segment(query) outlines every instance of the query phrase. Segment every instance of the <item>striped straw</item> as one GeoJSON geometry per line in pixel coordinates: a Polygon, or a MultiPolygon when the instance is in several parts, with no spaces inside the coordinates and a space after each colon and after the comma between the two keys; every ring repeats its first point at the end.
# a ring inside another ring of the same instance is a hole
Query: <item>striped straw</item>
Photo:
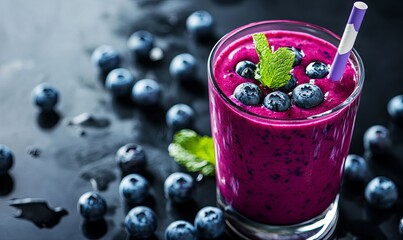
{"type": "Polygon", "coordinates": [[[368,7],[364,2],[355,2],[352,9],[350,16],[345,29],[335,57],[331,66],[329,78],[333,81],[338,81],[342,79],[349,56],[352,49],[360,27],[366,11],[368,7]]]}

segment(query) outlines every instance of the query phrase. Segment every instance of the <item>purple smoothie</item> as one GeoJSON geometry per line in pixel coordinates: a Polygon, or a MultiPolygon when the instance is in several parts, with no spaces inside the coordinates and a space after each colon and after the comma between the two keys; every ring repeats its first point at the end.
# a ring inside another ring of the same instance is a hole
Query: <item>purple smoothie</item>
{"type": "Polygon", "coordinates": [[[306,66],[313,61],[321,61],[330,65],[337,50],[335,46],[311,35],[288,31],[268,31],[266,35],[271,47],[275,50],[280,47],[294,47],[301,50],[304,54],[301,64],[293,68],[293,72],[299,84],[310,82],[319,86],[325,95],[325,99],[320,105],[310,109],[303,109],[294,105],[286,112],[273,112],[262,105],[254,106],[246,106],[232,96],[235,88],[241,83],[249,81],[258,84],[265,96],[271,90],[263,88],[257,81],[243,78],[235,72],[235,65],[244,59],[257,63],[259,59],[255,50],[251,35],[236,40],[219,52],[213,57],[211,70],[214,77],[209,79],[210,109],[213,137],[215,142],[217,183],[219,193],[225,202],[238,212],[247,217],[258,222],[276,225],[286,225],[298,223],[311,219],[324,212],[335,199],[339,189],[345,158],[348,154],[359,97],[352,98],[352,101],[342,108],[323,116],[310,118],[315,115],[322,114],[342,104],[353,92],[357,86],[359,75],[349,61],[342,81],[334,83],[326,78],[311,80],[305,73],[306,66]]]}

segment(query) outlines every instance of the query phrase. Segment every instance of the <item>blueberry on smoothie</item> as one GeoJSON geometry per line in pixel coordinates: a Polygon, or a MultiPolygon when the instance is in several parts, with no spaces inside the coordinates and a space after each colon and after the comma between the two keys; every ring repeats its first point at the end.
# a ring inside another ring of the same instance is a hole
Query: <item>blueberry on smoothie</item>
{"type": "Polygon", "coordinates": [[[146,239],[152,236],[157,228],[157,220],[156,215],[153,210],[147,207],[143,206],[139,206],[130,210],[126,216],[124,222],[125,227],[128,233],[135,239],[146,239]]]}
{"type": "Polygon", "coordinates": [[[0,145],[0,176],[5,174],[10,170],[13,165],[14,160],[14,156],[10,148],[5,145],[1,144],[0,145]]]}
{"type": "Polygon", "coordinates": [[[102,45],[95,49],[93,53],[92,52],[91,60],[92,62],[101,72],[106,73],[116,68],[118,68],[121,62],[121,57],[119,53],[112,47],[108,45],[102,45]]]}
{"type": "Polygon", "coordinates": [[[169,127],[174,129],[177,130],[189,127],[192,125],[194,118],[194,110],[189,106],[185,104],[176,104],[169,109],[166,114],[166,122],[168,126],[169,127]]]}
{"type": "Polygon", "coordinates": [[[180,172],[177,172],[172,174],[165,180],[164,185],[164,189],[165,197],[175,203],[181,203],[189,201],[192,197],[194,190],[194,184],[193,179],[189,174],[180,172]]]}
{"type": "Polygon", "coordinates": [[[323,78],[329,73],[329,69],[327,65],[322,62],[311,62],[306,68],[306,75],[311,78],[316,79],[323,78]]]}
{"type": "Polygon", "coordinates": [[[47,83],[41,83],[34,88],[32,93],[33,99],[34,104],[42,111],[47,112],[53,111],[59,99],[59,94],[58,90],[51,85],[47,83]]]}
{"type": "Polygon", "coordinates": [[[301,62],[303,57],[303,53],[299,50],[294,47],[289,47],[288,49],[294,52],[295,56],[295,57],[294,61],[293,66],[298,66],[301,62]]]}
{"type": "Polygon", "coordinates": [[[287,84],[280,88],[278,89],[281,91],[286,92],[292,89],[297,85],[297,81],[296,77],[292,74],[290,74],[290,79],[287,83],[287,84]]]}
{"type": "Polygon", "coordinates": [[[85,192],[79,199],[77,205],[78,212],[80,213],[82,217],[89,221],[98,221],[102,219],[105,214],[107,210],[107,206],[106,202],[102,196],[95,192],[85,192]]]}
{"type": "Polygon", "coordinates": [[[374,154],[379,154],[379,155],[388,153],[391,147],[392,143],[389,131],[387,128],[381,125],[375,125],[366,130],[364,134],[363,140],[364,148],[374,154]]]}
{"type": "Polygon", "coordinates": [[[243,60],[236,65],[235,69],[236,73],[244,78],[251,79],[253,79],[255,74],[256,66],[253,62],[245,60],[243,60]]]}
{"type": "Polygon", "coordinates": [[[168,225],[168,226],[165,231],[165,240],[196,240],[196,231],[194,226],[190,223],[186,221],[180,220],[176,221],[175,221],[168,225]]]}
{"type": "Polygon", "coordinates": [[[169,68],[169,72],[172,78],[177,80],[180,81],[185,81],[194,79],[197,75],[197,63],[196,58],[192,55],[188,53],[183,53],[174,57],[171,61],[169,68]]]}
{"type": "Polygon", "coordinates": [[[202,10],[201,10],[191,13],[186,20],[186,28],[188,33],[193,37],[197,39],[201,39],[212,36],[213,35],[214,25],[214,20],[212,16],[209,12],[202,10]]]}
{"type": "Polygon", "coordinates": [[[398,198],[398,192],[397,188],[395,184],[391,179],[384,177],[380,176],[373,179],[368,183],[365,189],[365,197],[368,203],[374,207],[383,208],[389,208],[395,204],[398,198]]]}
{"type": "Polygon", "coordinates": [[[141,145],[134,143],[129,143],[119,148],[117,152],[116,151],[115,159],[122,172],[126,173],[131,172],[142,170],[146,166],[147,160],[143,147],[141,145]]]}
{"type": "Polygon", "coordinates": [[[110,91],[113,96],[118,97],[126,97],[130,96],[132,88],[135,82],[134,76],[132,74],[128,69],[122,68],[118,68],[113,70],[107,75],[105,85],[106,89],[110,91]]]}
{"type": "Polygon", "coordinates": [[[222,235],[225,230],[225,221],[223,211],[218,208],[209,206],[203,208],[199,210],[195,218],[195,222],[194,223],[198,237],[209,239],[213,239],[217,238],[222,235]]]}
{"type": "Polygon", "coordinates": [[[257,105],[261,103],[262,95],[262,93],[260,89],[257,85],[253,83],[246,82],[241,84],[236,87],[233,94],[235,98],[245,105],[257,105]]]}
{"type": "Polygon", "coordinates": [[[291,105],[291,101],[288,95],[287,94],[280,91],[276,91],[270,93],[265,97],[263,101],[263,105],[267,108],[273,111],[280,112],[281,112],[285,111],[289,109],[291,105]]]}
{"type": "Polygon", "coordinates": [[[304,84],[298,85],[292,92],[292,98],[296,105],[299,107],[307,109],[317,106],[324,100],[324,96],[320,88],[317,86],[313,84],[306,83],[304,84]]]}
{"type": "Polygon", "coordinates": [[[349,154],[346,159],[344,170],[344,178],[349,181],[364,181],[367,173],[367,168],[368,170],[367,164],[364,158],[358,155],[353,154],[349,154]]]}
{"type": "Polygon", "coordinates": [[[133,101],[139,105],[141,106],[145,106],[158,105],[161,101],[161,94],[162,92],[159,83],[152,79],[142,79],[135,83],[133,87],[131,96],[133,101]]]}
{"type": "Polygon", "coordinates": [[[148,59],[150,55],[150,53],[154,46],[154,37],[150,32],[143,30],[139,30],[141,31],[134,32],[129,38],[127,42],[127,45],[129,49],[135,56],[139,58],[148,59]]]}
{"type": "Polygon", "coordinates": [[[130,203],[134,204],[138,204],[144,201],[144,199],[148,196],[149,190],[149,183],[145,178],[138,174],[129,174],[122,179],[119,185],[119,193],[122,198],[123,199],[130,203]]]}
{"type": "Polygon", "coordinates": [[[387,110],[391,118],[397,121],[398,122],[403,123],[403,95],[398,95],[390,99],[390,100],[387,105],[387,110]]]}

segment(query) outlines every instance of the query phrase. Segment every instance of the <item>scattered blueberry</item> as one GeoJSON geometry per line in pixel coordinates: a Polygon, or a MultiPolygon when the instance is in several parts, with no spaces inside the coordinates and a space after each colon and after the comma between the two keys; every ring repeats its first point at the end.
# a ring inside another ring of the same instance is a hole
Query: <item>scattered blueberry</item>
{"type": "Polygon", "coordinates": [[[399,232],[402,236],[403,234],[403,218],[401,218],[399,224],[399,232]]]}
{"type": "Polygon", "coordinates": [[[302,84],[297,86],[292,92],[292,98],[296,105],[299,107],[307,109],[314,107],[318,105],[324,100],[324,96],[320,88],[317,86],[313,84],[305,83],[307,84],[302,84]]]}
{"type": "Polygon", "coordinates": [[[119,166],[122,171],[126,173],[131,172],[132,172],[144,169],[145,166],[147,162],[147,159],[144,151],[142,146],[134,143],[129,143],[119,148],[117,152],[116,151],[115,159],[119,166]]]}
{"type": "Polygon", "coordinates": [[[165,196],[166,198],[171,200],[176,203],[182,203],[188,201],[192,198],[193,190],[194,192],[194,187],[193,178],[188,174],[180,172],[177,172],[172,174],[165,180],[164,184],[164,188],[165,196]]]}
{"type": "Polygon", "coordinates": [[[289,47],[288,49],[294,52],[295,53],[295,57],[294,61],[293,66],[296,66],[300,64],[302,60],[303,56],[303,53],[299,50],[294,47],[289,47]]]}
{"type": "Polygon", "coordinates": [[[212,36],[213,35],[214,25],[214,20],[212,16],[209,12],[203,10],[199,10],[190,14],[186,21],[186,27],[187,31],[189,34],[197,39],[201,39],[212,36]]]}
{"type": "Polygon", "coordinates": [[[289,109],[291,105],[291,101],[289,96],[287,94],[280,91],[277,91],[269,93],[266,97],[265,97],[263,102],[264,106],[271,110],[278,112],[280,112],[285,111],[289,109]]]}
{"type": "Polygon", "coordinates": [[[157,228],[157,219],[155,214],[153,210],[147,207],[143,206],[139,206],[130,210],[126,216],[124,221],[126,229],[129,234],[136,239],[145,239],[151,237],[154,233],[157,228]]]}
{"type": "Polygon", "coordinates": [[[118,68],[113,70],[107,75],[105,85],[107,89],[111,92],[113,96],[118,97],[125,97],[130,96],[132,88],[135,82],[134,77],[130,71],[124,68],[118,68]]]}
{"type": "Polygon", "coordinates": [[[58,102],[59,98],[59,93],[57,89],[56,89],[51,85],[47,83],[41,83],[34,88],[32,93],[34,104],[40,108],[41,110],[46,112],[53,111],[54,108],[58,102]]]}
{"type": "Polygon", "coordinates": [[[391,147],[392,141],[391,143],[391,138],[389,132],[389,130],[385,127],[381,125],[375,125],[366,130],[366,131],[363,138],[364,148],[374,154],[384,154],[388,153],[391,147]]]}
{"type": "Polygon", "coordinates": [[[191,223],[185,221],[180,220],[176,221],[175,221],[168,225],[168,226],[165,231],[165,240],[196,240],[196,231],[194,227],[191,223]]]}
{"type": "Polygon", "coordinates": [[[390,100],[387,105],[387,110],[389,114],[392,118],[393,119],[399,122],[402,122],[403,124],[403,95],[397,95],[390,100]]]}
{"type": "Polygon", "coordinates": [[[344,170],[344,176],[346,180],[351,181],[364,181],[367,173],[367,164],[364,158],[360,156],[353,154],[349,154],[346,159],[344,170]]]}
{"type": "Polygon", "coordinates": [[[290,79],[287,83],[287,84],[280,88],[278,89],[281,91],[285,92],[292,89],[297,85],[297,81],[294,75],[292,74],[290,74],[290,79]]]}
{"type": "Polygon", "coordinates": [[[236,73],[243,77],[248,79],[252,79],[254,78],[254,74],[256,69],[256,65],[253,62],[245,60],[238,63],[235,68],[236,73]]]}
{"type": "Polygon", "coordinates": [[[389,208],[397,201],[398,197],[398,191],[395,183],[391,180],[385,177],[377,177],[371,180],[367,185],[365,189],[365,197],[369,204],[375,207],[382,208],[389,208]]]}
{"type": "Polygon", "coordinates": [[[77,205],[78,212],[87,220],[92,221],[98,221],[102,219],[105,214],[107,210],[107,206],[106,202],[102,196],[95,192],[85,192],[79,199],[77,205]]]}
{"type": "Polygon", "coordinates": [[[161,88],[159,84],[155,80],[149,79],[142,79],[135,83],[132,90],[132,94],[131,96],[134,102],[138,104],[138,105],[145,106],[158,105],[161,101],[161,88]]]}
{"type": "Polygon", "coordinates": [[[154,45],[154,37],[150,32],[142,30],[139,31],[135,32],[129,37],[129,38],[127,42],[128,47],[135,56],[139,58],[148,59],[150,56],[151,50],[153,49],[154,45]]]}
{"type": "Polygon", "coordinates": [[[194,117],[194,113],[193,109],[189,106],[185,104],[176,104],[169,109],[166,114],[166,122],[168,126],[172,128],[177,130],[182,129],[188,127],[193,123],[194,117]]]}
{"type": "Polygon", "coordinates": [[[235,98],[239,100],[241,102],[246,105],[256,105],[260,104],[262,96],[262,94],[260,88],[255,84],[247,82],[241,84],[236,87],[233,94],[235,98]]]}
{"type": "Polygon", "coordinates": [[[194,56],[188,53],[183,53],[174,57],[171,62],[169,68],[169,72],[172,77],[180,81],[185,81],[193,79],[197,76],[197,62],[194,56]]]}
{"type": "Polygon", "coordinates": [[[138,174],[129,174],[122,179],[119,185],[119,192],[121,197],[128,202],[133,204],[137,204],[143,202],[146,197],[148,196],[149,190],[149,183],[145,178],[138,174]]]}
{"type": "Polygon", "coordinates": [[[6,174],[8,171],[12,166],[14,161],[14,157],[12,152],[10,148],[4,145],[0,144],[0,176],[6,174]]]}
{"type": "Polygon", "coordinates": [[[311,62],[306,68],[306,75],[311,78],[316,79],[323,78],[329,73],[329,69],[327,65],[322,62],[311,62]]]}
{"type": "Polygon", "coordinates": [[[94,65],[98,67],[102,72],[107,73],[112,70],[119,67],[121,61],[121,57],[119,53],[112,47],[107,45],[103,45],[97,48],[96,48],[92,54],[91,59],[94,65]]]}
{"type": "Polygon", "coordinates": [[[197,235],[200,237],[208,239],[213,239],[218,237],[224,233],[225,229],[225,221],[223,212],[218,208],[209,206],[203,208],[197,213],[194,224],[196,229],[197,235]]]}

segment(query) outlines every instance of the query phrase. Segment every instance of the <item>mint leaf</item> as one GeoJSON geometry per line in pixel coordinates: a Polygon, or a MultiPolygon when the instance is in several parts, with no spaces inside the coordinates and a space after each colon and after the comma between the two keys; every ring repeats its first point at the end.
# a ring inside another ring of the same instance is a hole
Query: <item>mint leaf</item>
{"type": "Polygon", "coordinates": [[[193,172],[199,172],[207,176],[213,176],[215,173],[215,157],[213,139],[207,136],[201,136],[192,130],[185,129],[178,132],[174,135],[173,142],[169,145],[168,149],[170,156],[174,158],[176,162],[185,167],[188,171],[193,172]]]}
{"type": "Polygon", "coordinates": [[[255,77],[262,85],[271,89],[277,89],[287,84],[290,78],[290,71],[292,70],[293,64],[295,57],[295,53],[286,48],[282,47],[277,49],[274,53],[271,51],[270,46],[264,33],[257,33],[252,35],[256,51],[258,55],[259,59],[255,73],[255,77]]]}

